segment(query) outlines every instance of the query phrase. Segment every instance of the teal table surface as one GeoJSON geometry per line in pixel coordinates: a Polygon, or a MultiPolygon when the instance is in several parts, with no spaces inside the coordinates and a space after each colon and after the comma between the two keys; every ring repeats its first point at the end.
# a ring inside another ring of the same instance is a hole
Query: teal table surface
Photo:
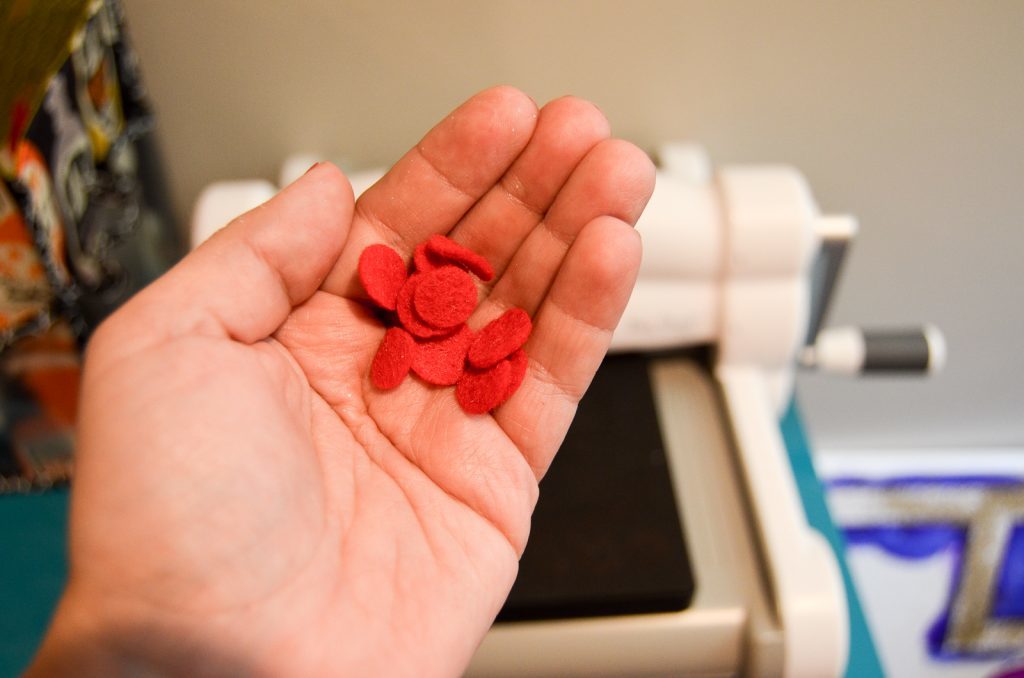
{"type": "Polygon", "coordinates": [[[845,545],[842,536],[832,521],[825,499],[825,492],[814,468],[806,435],[799,412],[797,404],[792,402],[781,422],[782,433],[795,478],[809,523],[827,539],[836,555],[840,566],[846,591],[850,620],[850,653],[846,674],[846,678],[874,678],[884,675],[844,554],[845,545]]]}
{"type": "Polygon", "coordinates": [[[55,490],[39,494],[0,496],[0,676],[16,676],[26,668],[45,630],[63,587],[67,572],[66,541],[67,512],[69,493],[65,490],[55,490]]]}

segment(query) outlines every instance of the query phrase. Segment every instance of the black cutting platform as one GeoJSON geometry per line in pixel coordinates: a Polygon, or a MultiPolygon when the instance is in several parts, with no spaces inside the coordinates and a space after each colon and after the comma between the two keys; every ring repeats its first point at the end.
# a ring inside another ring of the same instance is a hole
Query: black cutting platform
{"type": "Polygon", "coordinates": [[[656,414],[646,356],[622,355],[606,357],[580,407],[577,416],[552,466],[541,484],[541,492],[527,549],[521,561],[519,576],[497,621],[569,618],[682,610],[689,606],[695,587],[656,414]]]}

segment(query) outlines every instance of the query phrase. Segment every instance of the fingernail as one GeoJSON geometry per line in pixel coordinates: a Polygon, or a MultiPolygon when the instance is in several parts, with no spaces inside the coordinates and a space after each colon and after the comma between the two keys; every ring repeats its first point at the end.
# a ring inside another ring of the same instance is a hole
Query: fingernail
{"type": "Polygon", "coordinates": [[[311,165],[303,175],[307,174],[316,168],[320,163],[319,161],[311,165]]]}

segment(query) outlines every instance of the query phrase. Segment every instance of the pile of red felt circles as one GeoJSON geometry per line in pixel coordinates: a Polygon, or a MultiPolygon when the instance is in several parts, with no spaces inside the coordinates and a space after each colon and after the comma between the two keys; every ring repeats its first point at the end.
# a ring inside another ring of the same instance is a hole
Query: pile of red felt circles
{"type": "Polygon", "coordinates": [[[397,251],[385,245],[371,245],[361,253],[358,268],[360,280],[370,300],[386,312],[388,328],[371,364],[370,377],[375,388],[388,391],[400,385],[411,370],[425,382],[439,386],[455,386],[456,399],[465,412],[476,415],[489,412],[510,398],[520,386],[526,373],[528,360],[523,348],[532,330],[532,323],[528,314],[520,308],[511,308],[475,333],[465,324],[478,304],[477,286],[472,275],[485,282],[493,280],[494,270],[484,257],[442,235],[435,235],[415,248],[411,272],[397,251]]]}

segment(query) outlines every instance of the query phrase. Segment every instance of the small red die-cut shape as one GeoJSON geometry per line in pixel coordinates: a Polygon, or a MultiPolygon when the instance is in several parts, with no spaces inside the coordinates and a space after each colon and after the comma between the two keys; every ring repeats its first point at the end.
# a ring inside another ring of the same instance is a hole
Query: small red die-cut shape
{"type": "Polygon", "coordinates": [[[456,399],[464,411],[470,414],[482,414],[490,411],[505,401],[511,379],[511,364],[507,361],[502,361],[495,365],[482,370],[467,368],[462,376],[458,381],[456,387],[456,399]]]}
{"type": "Polygon", "coordinates": [[[525,344],[532,330],[532,322],[528,314],[521,308],[512,308],[485,326],[477,335],[470,347],[468,354],[468,362],[475,368],[485,368],[496,364],[510,355],[525,344]]]}
{"type": "Polygon", "coordinates": [[[412,371],[425,381],[433,385],[446,386],[454,385],[463,374],[466,354],[474,334],[464,323],[450,336],[438,338],[416,340],[416,349],[412,363],[412,371]]]}
{"type": "Polygon", "coordinates": [[[417,272],[424,273],[428,272],[445,264],[427,251],[426,241],[416,246],[413,256],[413,261],[414,267],[417,272]]]}
{"type": "Polygon", "coordinates": [[[395,388],[404,380],[412,365],[415,348],[415,344],[411,335],[402,328],[392,327],[387,330],[374,358],[371,365],[371,381],[378,389],[387,390],[395,388]]]}
{"type": "Polygon", "coordinates": [[[495,274],[492,266],[484,257],[444,236],[436,233],[425,242],[427,252],[437,257],[459,265],[467,269],[485,282],[492,280],[495,274]]]}
{"type": "Polygon", "coordinates": [[[398,253],[387,245],[375,244],[364,249],[359,258],[358,271],[361,282],[368,296],[375,304],[387,310],[395,310],[396,298],[408,276],[406,265],[398,253]]]}
{"type": "Polygon", "coordinates": [[[510,364],[510,381],[504,397],[502,403],[510,399],[519,388],[524,380],[528,365],[528,357],[525,351],[520,348],[504,360],[510,364]]]}
{"type": "Polygon", "coordinates": [[[477,305],[477,292],[475,284],[469,274],[462,269],[454,266],[444,266],[425,273],[413,292],[413,308],[418,318],[434,328],[444,328],[455,327],[465,322],[477,305]]]}
{"type": "Polygon", "coordinates": [[[425,274],[418,273],[409,277],[405,284],[399,292],[396,302],[396,310],[398,318],[404,328],[417,338],[428,338],[448,335],[453,328],[435,328],[423,322],[416,313],[413,307],[413,300],[416,289],[425,274]]]}

